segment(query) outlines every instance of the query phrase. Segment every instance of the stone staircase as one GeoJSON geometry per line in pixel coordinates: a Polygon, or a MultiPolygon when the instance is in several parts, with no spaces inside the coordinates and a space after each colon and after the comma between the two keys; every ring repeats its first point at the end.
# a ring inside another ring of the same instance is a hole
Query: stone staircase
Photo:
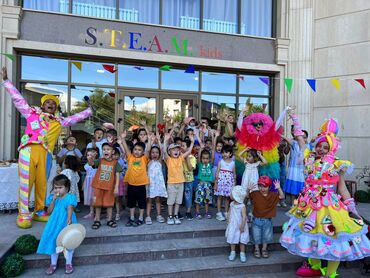
{"type": "MultiPolygon", "coordinates": [[[[214,219],[203,219],[190,221],[184,220],[181,225],[170,226],[166,224],[153,223],[153,225],[127,228],[121,220],[117,229],[112,229],[104,225],[98,230],[90,229],[91,221],[81,220],[87,229],[87,237],[79,248],[75,252],[73,260],[75,271],[68,277],[180,277],[267,277],[296,277],[294,274],[296,269],[302,262],[302,258],[290,254],[282,248],[278,241],[281,233],[281,223],[276,223],[274,229],[274,238],[273,243],[269,245],[270,259],[257,259],[252,256],[253,247],[250,243],[247,247],[247,263],[241,263],[238,258],[232,262],[228,262],[229,246],[225,241],[224,233],[226,226],[226,222],[220,222],[214,219]]],[[[44,272],[50,262],[50,257],[41,255],[27,255],[25,259],[27,268],[22,277],[44,277],[44,272]]],[[[53,277],[65,277],[64,270],[64,258],[61,254],[58,261],[59,268],[53,277]]],[[[341,277],[357,277],[359,273],[358,269],[343,269],[341,277]]]]}

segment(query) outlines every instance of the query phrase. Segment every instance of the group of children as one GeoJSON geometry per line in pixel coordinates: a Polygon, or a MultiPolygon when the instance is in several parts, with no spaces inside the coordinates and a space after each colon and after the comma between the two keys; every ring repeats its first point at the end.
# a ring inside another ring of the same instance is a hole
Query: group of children
{"type": "MultiPolygon", "coordinates": [[[[240,245],[240,262],[246,262],[245,246],[249,241],[249,232],[248,223],[251,227],[255,248],[253,255],[257,258],[269,258],[267,244],[273,240],[272,218],[276,216],[276,205],[285,197],[278,180],[273,181],[267,176],[258,176],[258,167],[267,163],[260,151],[247,148],[235,154],[234,140],[220,136],[220,130],[211,130],[206,119],[202,119],[201,125],[197,126],[194,118],[189,118],[181,125],[175,123],[165,134],[151,133],[145,125],[138,129],[129,139],[125,130],[119,137],[116,130],[99,128],[95,129],[93,141],[87,145],[83,155],[77,148],[76,139],[71,136],[66,138],[64,147],[58,154],[58,162],[61,166],[62,172],[54,178],[52,194],[48,198],[47,206],[65,197],[70,203],[63,218],[56,219],[51,215],[49,222],[71,221],[75,217],[74,213],[80,200],[78,186],[79,177],[78,172],[80,163],[85,160],[84,168],[85,172],[82,189],[84,202],[90,208],[89,212],[84,218],[93,219],[92,229],[100,229],[102,208],[106,209],[107,217],[106,225],[112,228],[117,227],[124,196],[129,210],[129,218],[126,226],[136,227],[145,224],[152,224],[152,206],[155,202],[156,221],[170,225],[181,223],[180,207],[185,200],[185,219],[193,220],[192,207],[195,202],[195,219],[213,218],[208,206],[212,204],[217,207],[216,220],[227,221],[226,240],[231,246],[229,261],[236,258],[236,245],[240,245]],[[241,181],[241,185],[237,185],[235,155],[237,155],[245,165],[245,170],[241,181]],[[250,199],[253,220],[248,218],[246,199],[250,199]],[[162,213],[162,206],[165,199],[167,206],[167,221],[162,213]],[[65,180],[65,191],[56,189],[65,180]],[[273,183],[278,192],[269,191],[273,183]],[[113,207],[116,207],[116,214],[113,218],[113,207]],[[137,206],[139,214],[135,215],[137,206]]],[[[53,273],[55,269],[52,256],[52,264],[46,273],[53,273]]]]}

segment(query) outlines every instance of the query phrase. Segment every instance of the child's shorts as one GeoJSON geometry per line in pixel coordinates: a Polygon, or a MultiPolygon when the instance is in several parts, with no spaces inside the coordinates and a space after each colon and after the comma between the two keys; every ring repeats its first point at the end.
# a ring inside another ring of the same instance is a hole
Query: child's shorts
{"type": "Polygon", "coordinates": [[[127,189],[127,204],[128,208],[135,208],[137,204],[139,208],[140,209],[146,209],[146,186],[144,185],[136,186],[128,184],[127,189]]]}
{"type": "Polygon", "coordinates": [[[212,204],[212,186],[210,182],[199,182],[196,189],[195,196],[195,203],[198,204],[212,204]]]}
{"type": "Polygon", "coordinates": [[[184,184],[182,183],[178,183],[174,184],[168,184],[167,187],[167,192],[168,196],[167,201],[167,205],[182,204],[183,195],[184,189],[184,184]]]}
{"type": "Polygon", "coordinates": [[[113,207],[114,205],[115,200],[114,191],[112,190],[107,190],[96,188],[94,188],[94,196],[93,201],[94,199],[93,206],[96,207],[113,207]]]}
{"type": "Polygon", "coordinates": [[[254,244],[264,244],[271,243],[273,238],[273,230],[272,219],[270,218],[260,218],[254,217],[252,225],[252,232],[253,236],[254,244]]]}

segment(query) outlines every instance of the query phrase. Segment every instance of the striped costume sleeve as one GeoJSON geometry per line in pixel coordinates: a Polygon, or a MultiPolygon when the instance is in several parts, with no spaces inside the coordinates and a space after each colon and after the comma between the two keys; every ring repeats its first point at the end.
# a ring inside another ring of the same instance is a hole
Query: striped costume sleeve
{"type": "Polygon", "coordinates": [[[27,102],[23,97],[20,92],[16,89],[10,80],[5,80],[3,83],[5,89],[9,94],[16,109],[26,118],[28,118],[31,112],[31,108],[27,102]]]}
{"type": "Polygon", "coordinates": [[[84,120],[84,119],[89,117],[92,115],[92,111],[90,107],[80,112],[68,117],[63,119],[62,122],[62,126],[64,127],[71,126],[75,124],[80,121],[84,120]]]}

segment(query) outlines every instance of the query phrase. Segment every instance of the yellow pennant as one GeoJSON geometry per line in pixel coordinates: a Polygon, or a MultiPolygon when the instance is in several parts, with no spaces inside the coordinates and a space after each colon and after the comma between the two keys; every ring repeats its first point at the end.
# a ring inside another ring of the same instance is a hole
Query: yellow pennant
{"type": "Polygon", "coordinates": [[[81,72],[82,67],[82,63],[80,62],[74,61],[70,62],[75,66],[77,67],[75,68],[78,68],[81,72]]]}
{"type": "Polygon", "coordinates": [[[330,81],[336,89],[338,91],[340,91],[341,86],[340,83],[339,79],[331,79],[330,81]]]}

